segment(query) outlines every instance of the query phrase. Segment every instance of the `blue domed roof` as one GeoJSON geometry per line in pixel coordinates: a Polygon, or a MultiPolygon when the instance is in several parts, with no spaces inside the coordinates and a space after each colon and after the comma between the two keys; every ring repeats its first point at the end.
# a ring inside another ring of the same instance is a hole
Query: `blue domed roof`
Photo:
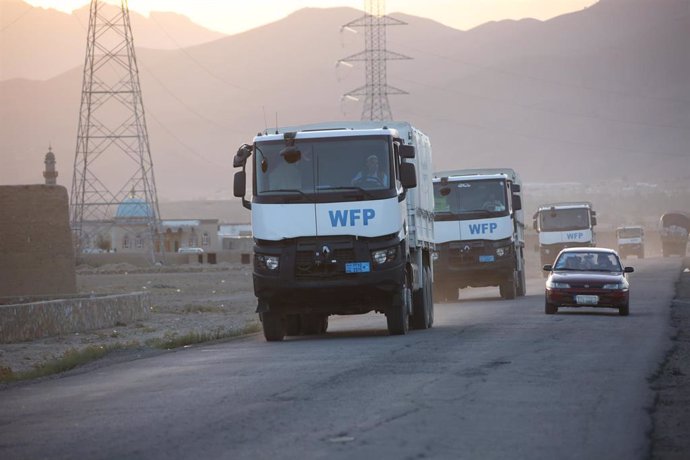
{"type": "Polygon", "coordinates": [[[118,218],[124,218],[128,219],[135,218],[145,218],[152,217],[153,213],[151,207],[143,199],[129,196],[118,206],[115,217],[118,218]]]}

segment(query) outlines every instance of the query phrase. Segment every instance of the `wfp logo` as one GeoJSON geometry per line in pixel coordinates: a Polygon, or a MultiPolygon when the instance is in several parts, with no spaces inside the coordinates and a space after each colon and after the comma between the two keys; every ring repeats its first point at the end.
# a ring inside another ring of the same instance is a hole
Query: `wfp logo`
{"type": "Polygon", "coordinates": [[[579,240],[584,238],[584,233],[582,232],[568,232],[570,233],[566,233],[566,236],[567,240],[579,240]]]}
{"type": "Polygon", "coordinates": [[[335,210],[328,210],[332,227],[336,227],[355,226],[360,219],[364,226],[368,226],[370,220],[374,219],[376,214],[374,209],[366,209],[335,210]]]}
{"type": "Polygon", "coordinates": [[[470,234],[474,235],[479,234],[494,233],[498,226],[496,223],[483,223],[479,224],[469,224],[470,234]]]}

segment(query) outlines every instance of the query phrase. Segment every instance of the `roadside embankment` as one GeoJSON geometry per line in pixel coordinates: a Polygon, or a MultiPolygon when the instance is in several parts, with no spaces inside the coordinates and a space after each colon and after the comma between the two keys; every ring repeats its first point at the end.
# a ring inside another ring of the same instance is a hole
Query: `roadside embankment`
{"type": "Polygon", "coordinates": [[[676,287],[676,295],[671,307],[672,347],[658,373],[652,380],[651,385],[656,394],[655,405],[652,410],[653,428],[651,435],[650,459],[679,460],[688,458],[690,451],[690,385],[690,258],[686,258],[683,264],[683,269],[676,287]]]}

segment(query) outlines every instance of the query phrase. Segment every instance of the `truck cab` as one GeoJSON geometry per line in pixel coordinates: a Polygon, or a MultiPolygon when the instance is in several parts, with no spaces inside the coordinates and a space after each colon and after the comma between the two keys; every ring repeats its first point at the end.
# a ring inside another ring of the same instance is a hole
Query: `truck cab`
{"type": "Polygon", "coordinates": [[[436,298],[454,301],[458,299],[458,289],[469,287],[498,286],[502,298],[510,299],[526,294],[524,262],[524,222],[521,197],[521,183],[518,175],[511,169],[468,169],[436,172],[433,179],[435,207],[434,211],[436,251],[434,267],[436,298]]]}

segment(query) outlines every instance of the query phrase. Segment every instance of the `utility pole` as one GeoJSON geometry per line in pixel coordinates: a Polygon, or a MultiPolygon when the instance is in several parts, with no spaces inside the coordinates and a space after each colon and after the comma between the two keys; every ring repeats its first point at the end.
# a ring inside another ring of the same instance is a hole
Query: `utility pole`
{"type": "Polygon", "coordinates": [[[365,61],[365,70],[366,84],[345,94],[345,96],[357,99],[357,95],[365,97],[361,118],[363,120],[381,121],[393,119],[387,95],[408,94],[407,92],[387,84],[387,60],[411,59],[407,56],[387,50],[386,45],[386,27],[394,25],[406,25],[405,22],[391,18],[385,15],[385,0],[365,0],[365,15],[360,18],[342,26],[344,29],[359,28],[364,28],[365,36],[365,50],[342,59],[341,62],[350,63],[358,61],[365,61]]]}
{"type": "Polygon", "coordinates": [[[71,223],[77,256],[86,248],[95,248],[99,239],[109,238],[115,217],[126,230],[130,225],[143,250],[155,261],[155,242],[160,217],[149,142],[127,0],[122,0],[119,7],[109,6],[99,0],[91,0],[79,120],[70,205],[71,223]],[[125,215],[115,216],[123,209],[129,210],[125,215]],[[123,202],[128,202],[128,208],[120,208],[123,202]]]}

